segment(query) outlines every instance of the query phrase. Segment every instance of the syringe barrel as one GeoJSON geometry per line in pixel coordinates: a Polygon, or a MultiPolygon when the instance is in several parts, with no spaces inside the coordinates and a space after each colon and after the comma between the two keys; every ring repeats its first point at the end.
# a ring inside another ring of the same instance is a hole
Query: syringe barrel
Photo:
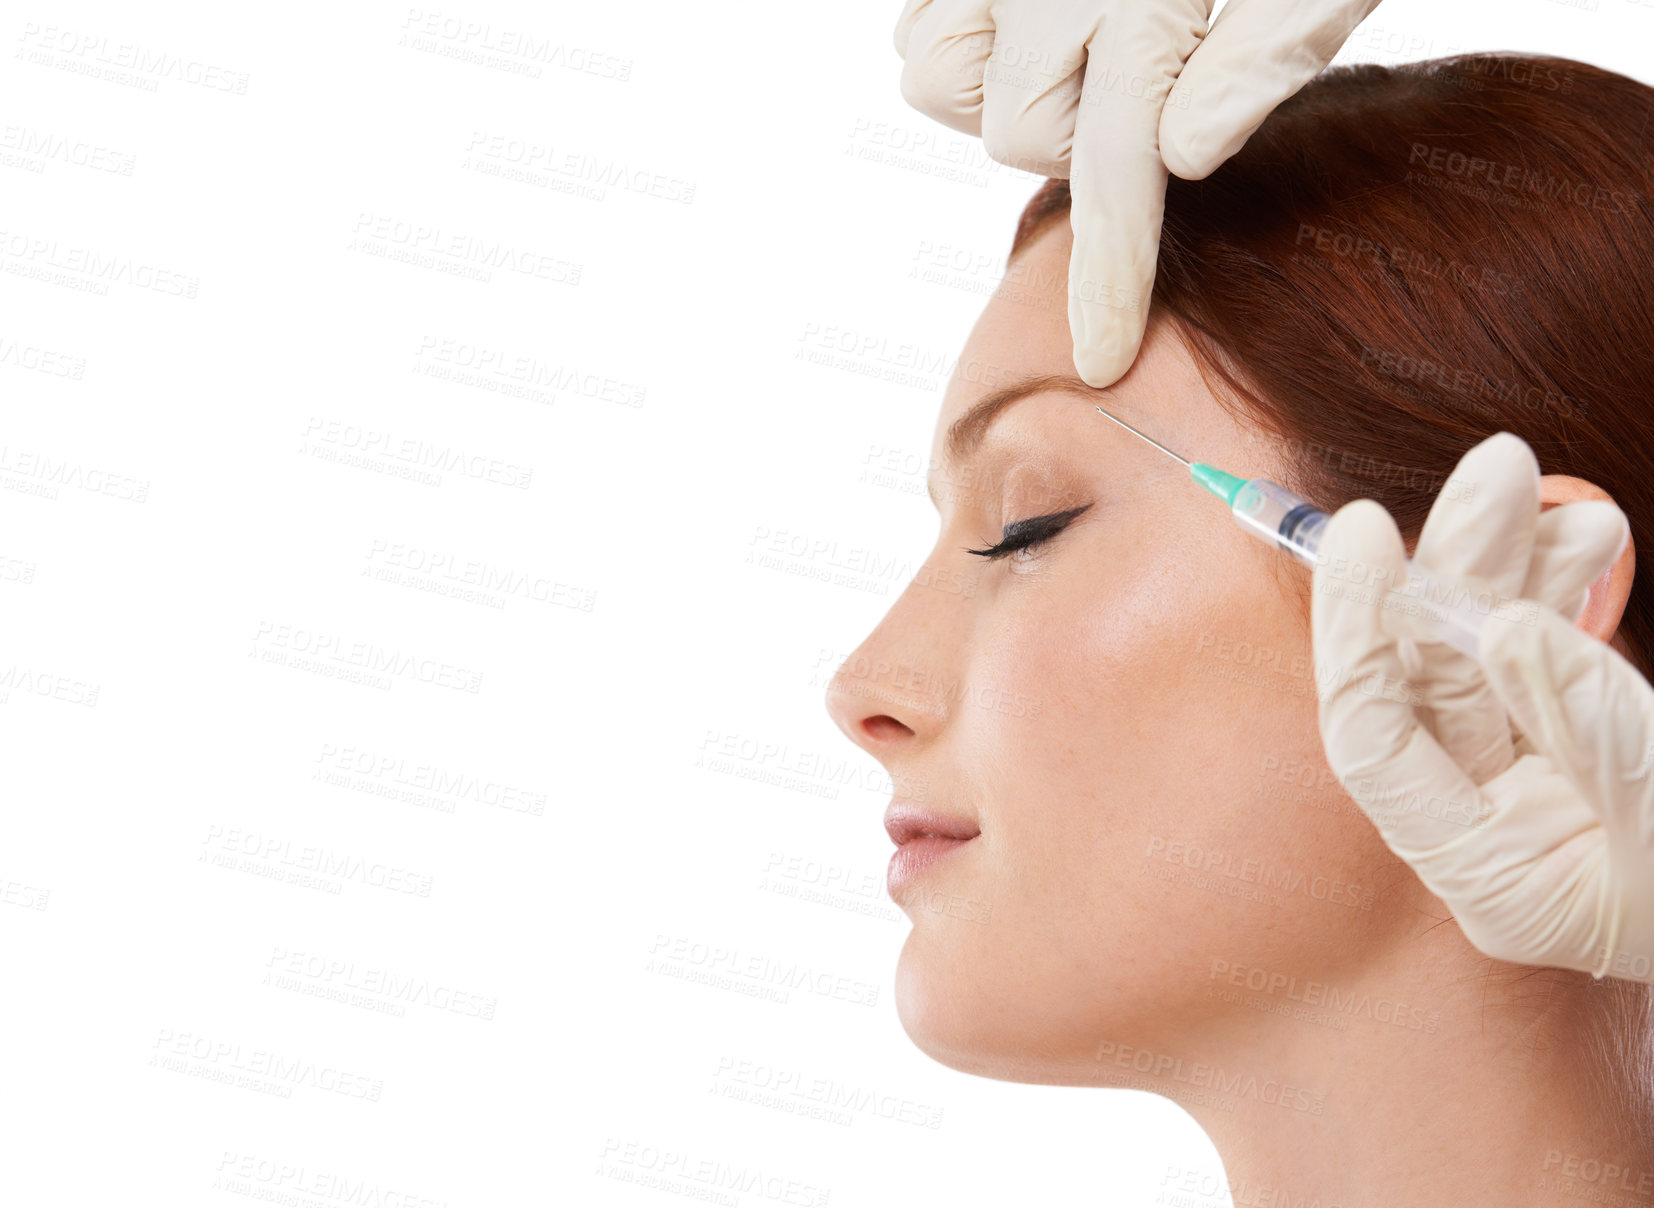
{"type": "Polygon", "coordinates": [[[1247,481],[1238,491],[1231,506],[1236,521],[1260,538],[1278,545],[1308,565],[1315,566],[1321,534],[1329,515],[1282,485],[1265,479],[1255,478],[1247,481]]]}
{"type": "MultiPolygon", "coordinates": [[[[1236,494],[1230,508],[1237,522],[1250,533],[1283,549],[1313,568],[1319,561],[1320,542],[1330,515],[1281,485],[1267,479],[1249,479],[1236,494]]],[[[1422,619],[1425,628],[1437,638],[1478,659],[1480,630],[1488,610],[1466,593],[1447,588],[1409,560],[1406,564],[1406,582],[1399,588],[1386,588],[1386,606],[1422,619]]],[[[1351,583],[1348,589],[1361,591],[1364,585],[1351,583]]]]}

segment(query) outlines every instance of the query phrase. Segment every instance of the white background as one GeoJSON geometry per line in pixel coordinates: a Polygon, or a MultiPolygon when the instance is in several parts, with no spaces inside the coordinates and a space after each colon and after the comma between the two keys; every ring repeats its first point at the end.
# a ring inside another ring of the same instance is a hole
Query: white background
{"type": "MultiPolygon", "coordinates": [[[[935,538],[923,465],[945,374],[994,281],[1033,178],[1006,169],[901,102],[891,3],[336,5],[6,4],[0,82],[0,680],[6,773],[0,825],[0,1201],[10,1204],[169,1203],[659,1205],[696,1199],[702,1163],[777,1180],[725,1203],[1153,1203],[1174,1171],[1205,1171],[1213,1208],[1229,1201],[1211,1145],[1179,1107],[1151,1095],[1006,1085],[953,1073],[913,1048],[893,1011],[892,972],[909,924],[883,894],[885,774],[837,733],[821,705],[827,677],[890,605],[935,538]],[[794,988],[779,1002],[749,994],[753,964],[807,970],[852,996],[794,988]],[[515,255],[484,281],[451,272],[499,245],[515,255]],[[818,1086],[857,1103],[829,1120],[806,1114],[818,1086]],[[378,684],[346,679],[365,659],[389,667],[378,684]],[[410,448],[449,468],[410,470],[410,448]],[[480,573],[503,586],[457,596],[480,573]]],[[[1649,79],[1654,7],[1645,4],[1386,0],[1337,60],[1404,61],[1470,49],[1555,52],[1649,79]]]]}

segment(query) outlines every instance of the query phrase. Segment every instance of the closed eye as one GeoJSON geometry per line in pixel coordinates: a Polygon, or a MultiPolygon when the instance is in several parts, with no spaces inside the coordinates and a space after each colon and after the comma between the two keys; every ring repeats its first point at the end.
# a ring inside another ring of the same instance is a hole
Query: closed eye
{"type": "Polygon", "coordinates": [[[1004,526],[1001,541],[983,549],[967,549],[966,552],[991,559],[1003,558],[1019,550],[1032,548],[1056,536],[1074,519],[1091,506],[1087,505],[1052,514],[1020,520],[1004,526]]]}

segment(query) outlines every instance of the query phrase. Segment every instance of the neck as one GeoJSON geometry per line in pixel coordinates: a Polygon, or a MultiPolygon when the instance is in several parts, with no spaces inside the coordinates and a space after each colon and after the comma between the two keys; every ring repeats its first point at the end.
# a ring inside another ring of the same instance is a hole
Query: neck
{"type": "Polygon", "coordinates": [[[1214,1070],[1203,1084],[1168,1090],[1206,1130],[1222,1157],[1235,1208],[1390,1208],[1445,1204],[1507,1208],[1565,1202],[1654,1206],[1654,1144],[1646,1053],[1636,1038],[1648,1035],[1646,988],[1553,970],[1523,969],[1490,961],[1471,949],[1456,927],[1436,928],[1408,946],[1406,958],[1321,982],[1305,979],[1231,984],[1231,975],[1213,978],[1231,1011],[1197,1059],[1214,1070]]]}

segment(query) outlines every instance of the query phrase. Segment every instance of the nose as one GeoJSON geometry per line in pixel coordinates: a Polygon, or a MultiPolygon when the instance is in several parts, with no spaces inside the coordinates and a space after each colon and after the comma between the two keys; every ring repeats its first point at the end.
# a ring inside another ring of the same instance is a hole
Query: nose
{"type": "Polygon", "coordinates": [[[965,602],[961,595],[940,589],[934,576],[922,575],[908,584],[902,595],[860,645],[841,664],[828,684],[825,704],[832,719],[851,741],[877,758],[894,775],[898,770],[892,763],[925,747],[946,729],[962,668],[965,602]]]}

